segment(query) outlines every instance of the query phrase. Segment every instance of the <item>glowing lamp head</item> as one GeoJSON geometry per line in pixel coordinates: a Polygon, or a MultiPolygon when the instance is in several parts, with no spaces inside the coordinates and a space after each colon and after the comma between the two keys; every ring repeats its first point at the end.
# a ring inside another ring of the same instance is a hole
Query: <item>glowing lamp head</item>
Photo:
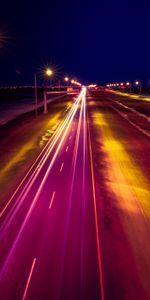
{"type": "Polygon", "coordinates": [[[66,77],[63,79],[67,82],[70,80],[68,79],[70,78],[66,77]]]}
{"type": "Polygon", "coordinates": [[[46,75],[48,76],[52,76],[53,74],[53,72],[49,67],[46,71],[46,75]]]}
{"type": "Polygon", "coordinates": [[[131,84],[128,82],[125,84],[128,86],[131,84]]]}
{"type": "Polygon", "coordinates": [[[135,84],[138,85],[139,85],[139,81],[136,81],[135,84]]]}
{"type": "Polygon", "coordinates": [[[122,86],[123,86],[123,83],[119,84],[122,86]]]}

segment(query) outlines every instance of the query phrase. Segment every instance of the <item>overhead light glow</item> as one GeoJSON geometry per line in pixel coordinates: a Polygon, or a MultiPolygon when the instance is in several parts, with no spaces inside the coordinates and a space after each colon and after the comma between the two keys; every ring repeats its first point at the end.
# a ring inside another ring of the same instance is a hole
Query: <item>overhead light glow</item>
{"type": "Polygon", "coordinates": [[[46,75],[48,76],[52,76],[53,74],[53,72],[49,67],[46,71],[46,75]]]}
{"type": "Polygon", "coordinates": [[[139,85],[139,81],[136,81],[135,84],[138,85],[139,85]]]}

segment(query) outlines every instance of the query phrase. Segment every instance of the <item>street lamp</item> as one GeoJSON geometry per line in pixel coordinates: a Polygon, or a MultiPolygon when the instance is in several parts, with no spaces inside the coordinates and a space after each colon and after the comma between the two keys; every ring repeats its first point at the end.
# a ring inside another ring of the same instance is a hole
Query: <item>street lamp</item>
{"type": "Polygon", "coordinates": [[[46,75],[48,76],[52,76],[53,74],[53,73],[52,69],[48,68],[47,68],[45,72],[46,75]]]}
{"type": "Polygon", "coordinates": [[[64,80],[66,83],[67,88],[69,84],[69,77],[66,76],[64,79],[64,80]]]}
{"type": "Polygon", "coordinates": [[[34,83],[35,97],[35,117],[37,117],[37,113],[38,103],[37,90],[37,73],[35,73],[34,76],[34,83]]]}
{"type": "Polygon", "coordinates": [[[131,82],[127,82],[126,84],[130,89],[130,93],[132,90],[131,82]]]}
{"type": "MultiPolygon", "coordinates": [[[[47,112],[47,101],[46,92],[44,92],[44,114],[47,114],[48,110],[47,112]]],[[[47,68],[45,72],[46,75],[50,77],[54,74],[52,73],[54,73],[52,69],[48,68],[47,68]]]]}
{"type": "Polygon", "coordinates": [[[67,76],[63,79],[67,82],[69,81],[69,78],[67,76]]]}
{"type": "Polygon", "coordinates": [[[120,83],[120,88],[123,88],[124,84],[122,83],[120,83]]]}
{"type": "MultiPolygon", "coordinates": [[[[35,115],[37,118],[38,112],[38,95],[37,80],[37,73],[35,73],[34,76],[34,82],[35,98],[35,115]]],[[[46,73],[44,74],[50,77],[53,75],[53,70],[49,68],[47,68],[44,73],[46,73]]],[[[47,103],[46,105],[44,100],[44,111],[46,113],[45,111],[47,111],[47,103]]]]}
{"type": "Polygon", "coordinates": [[[139,86],[139,91],[141,95],[142,85],[140,81],[136,81],[135,84],[137,86],[139,86]]]}

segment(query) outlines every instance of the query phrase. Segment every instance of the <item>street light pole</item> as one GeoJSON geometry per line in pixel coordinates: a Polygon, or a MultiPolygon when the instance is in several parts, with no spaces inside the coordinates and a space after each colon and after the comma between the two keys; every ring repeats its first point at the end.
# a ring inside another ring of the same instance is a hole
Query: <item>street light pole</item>
{"type": "Polygon", "coordinates": [[[44,92],[44,114],[47,114],[48,110],[47,112],[47,92],[44,92]]]}
{"type": "Polygon", "coordinates": [[[136,81],[135,84],[135,85],[139,87],[139,92],[141,95],[142,89],[142,83],[140,81],[136,81]]]}
{"type": "Polygon", "coordinates": [[[142,83],[140,81],[140,84],[139,89],[141,95],[142,92],[142,83]]]}
{"type": "MultiPolygon", "coordinates": [[[[47,93],[48,92],[44,91],[44,114],[47,114],[48,113],[47,106],[47,93]]],[[[48,68],[45,73],[47,76],[51,77],[53,74],[53,70],[49,68],[48,68]]]]}
{"type": "Polygon", "coordinates": [[[38,102],[37,91],[37,75],[35,72],[34,79],[34,83],[35,97],[35,117],[37,117],[38,109],[37,111],[38,106],[38,102]]]}
{"type": "Polygon", "coordinates": [[[59,78],[59,92],[61,88],[61,83],[59,78]]]}
{"type": "Polygon", "coordinates": [[[130,91],[131,94],[132,91],[132,86],[131,82],[127,82],[126,84],[128,87],[130,91]]]}
{"type": "Polygon", "coordinates": [[[130,81],[130,94],[132,91],[132,83],[130,81]]]}

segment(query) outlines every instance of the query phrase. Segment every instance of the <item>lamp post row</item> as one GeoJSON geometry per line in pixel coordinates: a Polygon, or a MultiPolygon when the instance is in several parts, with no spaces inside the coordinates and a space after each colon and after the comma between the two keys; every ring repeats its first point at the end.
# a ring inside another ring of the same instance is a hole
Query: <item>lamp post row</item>
{"type": "MultiPolygon", "coordinates": [[[[130,93],[132,90],[132,83],[130,82],[123,83],[122,81],[122,83],[118,84],[120,83],[112,84],[108,84],[105,86],[110,88],[113,87],[118,87],[118,88],[127,86],[128,87],[130,88],[130,93]]],[[[141,95],[142,87],[142,83],[139,81],[135,81],[134,84],[139,87],[139,91],[141,95]]]]}

